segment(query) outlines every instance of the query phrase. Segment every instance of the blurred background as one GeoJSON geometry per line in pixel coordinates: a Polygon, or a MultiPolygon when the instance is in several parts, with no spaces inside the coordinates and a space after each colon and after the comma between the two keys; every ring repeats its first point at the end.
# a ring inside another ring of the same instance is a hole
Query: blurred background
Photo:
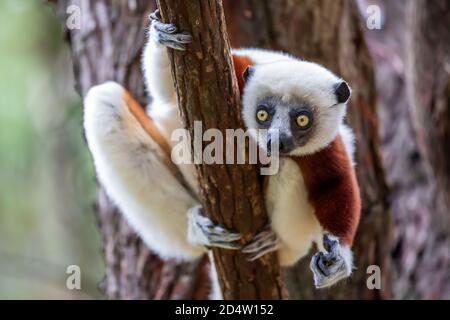
{"type": "MultiPolygon", "coordinates": [[[[148,14],[156,8],[155,2],[146,0],[64,0],[54,1],[32,0],[1,0],[0,5],[0,299],[96,299],[101,298],[132,299],[204,298],[207,293],[204,287],[206,262],[187,264],[161,260],[143,245],[96,182],[92,161],[83,136],[81,98],[92,85],[113,79],[129,88],[144,105],[147,101],[140,71],[140,57],[148,14]],[[67,266],[78,265],[81,271],[81,290],[70,290],[66,288],[67,266]],[[73,5],[80,10],[81,27],[68,30],[65,26],[70,13],[66,10],[73,5]]],[[[330,290],[313,290],[308,257],[286,273],[286,282],[292,298],[325,299],[355,298],[364,299],[450,299],[450,70],[450,0],[402,0],[275,0],[271,1],[223,0],[230,38],[233,46],[250,46],[283,50],[306,59],[321,63],[346,79],[353,88],[348,121],[357,134],[357,174],[361,187],[363,202],[362,218],[354,248],[358,268],[351,279],[330,290]],[[381,290],[368,290],[366,268],[371,265],[381,266],[381,290]]]]}
{"type": "Polygon", "coordinates": [[[81,98],[75,92],[70,52],[64,40],[63,28],[53,9],[42,1],[30,0],[1,0],[0,5],[0,233],[0,299],[11,298],[43,299],[54,298],[100,298],[101,294],[97,287],[103,275],[100,238],[95,219],[94,208],[96,197],[96,184],[91,160],[83,139],[81,98]],[[78,265],[82,272],[82,290],[66,290],[66,270],[69,265],[78,265]]]}

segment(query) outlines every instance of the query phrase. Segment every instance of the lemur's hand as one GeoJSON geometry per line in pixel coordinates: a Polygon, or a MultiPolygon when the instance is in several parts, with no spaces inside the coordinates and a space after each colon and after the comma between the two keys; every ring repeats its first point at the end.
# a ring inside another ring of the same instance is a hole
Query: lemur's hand
{"type": "Polygon", "coordinates": [[[271,225],[266,225],[263,230],[254,237],[251,242],[244,247],[242,251],[249,254],[249,261],[253,261],[259,258],[268,253],[278,250],[279,246],[279,241],[277,235],[273,231],[270,226],[271,225]]]}
{"type": "Polygon", "coordinates": [[[162,23],[160,13],[158,9],[149,16],[151,21],[150,32],[150,37],[154,39],[158,43],[176,50],[184,51],[186,48],[185,44],[192,42],[192,37],[190,33],[186,32],[177,32],[178,28],[174,24],[168,23],[162,23]]]}
{"type": "Polygon", "coordinates": [[[240,249],[240,245],[237,241],[241,239],[242,236],[238,233],[232,232],[219,225],[215,225],[210,219],[204,216],[202,207],[200,205],[191,208],[188,212],[188,239],[191,243],[204,245],[210,247],[217,247],[235,250],[240,249]]]}
{"type": "Polygon", "coordinates": [[[343,249],[339,243],[338,239],[331,235],[325,233],[323,240],[324,247],[327,252],[318,252],[311,258],[310,267],[314,276],[314,281],[316,288],[324,288],[330,286],[347,277],[351,274],[352,265],[351,260],[351,253],[344,254],[343,249]]]}

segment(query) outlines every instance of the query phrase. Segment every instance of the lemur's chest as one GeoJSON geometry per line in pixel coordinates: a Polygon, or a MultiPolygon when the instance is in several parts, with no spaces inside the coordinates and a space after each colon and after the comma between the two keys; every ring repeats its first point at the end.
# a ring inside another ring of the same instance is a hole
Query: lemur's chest
{"type": "Polygon", "coordinates": [[[320,230],[320,226],[315,216],[313,207],[308,200],[308,192],[304,182],[303,175],[297,163],[288,158],[281,158],[279,170],[277,174],[268,177],[268,183],[266,191],[266,204],[272,227],[281,239],[289,243],[296,243],[300,246],[310,243],[320,230]]]}

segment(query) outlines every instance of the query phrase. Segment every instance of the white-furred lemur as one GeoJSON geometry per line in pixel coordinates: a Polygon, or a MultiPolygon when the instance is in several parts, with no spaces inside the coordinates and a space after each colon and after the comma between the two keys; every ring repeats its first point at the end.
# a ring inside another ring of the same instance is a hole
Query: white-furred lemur
{"type": "MultiPolygon", "coordinates": [[[[251,261],[269,252],[277,251],[281,265],[290,266],[307,254],[313,242],[317,243],[319,249],[310,262],[316,288],[327,287],[350,275],[353,267],[351,246],[360,217],[360,196],[353,166],[354,140],[352,132],[343,122],[351,92],[347,83],[320,65],[300,60],[286,54],[256,49],[233,49],[233,60],[242,96],[242,114],[247,128],[268,130],[258,131],[258,142],[261,148],[267,149],[273,132],[277,130],[279,138],[280,167],[278,173],[267,177],[265,198],[270,224],[241,249],[239,243],[240,235],[214,223],[204,215],[196,195],[192,195],[168,167],[164,160],[164,149],[171,149],[179,141],[171,141],[171,132],[182,127],[167,49],[184,50],[193,38],[188,32],[178,32],[176,25],[161,23],[158,11],[150,16],[149,38],[143,54],[143,66],[147,88],[153,99],[146,113],[123,87],[112,81],[93,87],[85,97],[84,124],[88,144],[93,157],[98,178],[133,227],[148,246],[162,257],[182,260],[197,259],[213,246],[241,250],[249,255],[251,261]]],[[[194,165],[184,164],[177,167],[192,190],[198,190],[194,165]]],[[[220,297],[220,292],[216,292],[214,297],[220,297]]]]}

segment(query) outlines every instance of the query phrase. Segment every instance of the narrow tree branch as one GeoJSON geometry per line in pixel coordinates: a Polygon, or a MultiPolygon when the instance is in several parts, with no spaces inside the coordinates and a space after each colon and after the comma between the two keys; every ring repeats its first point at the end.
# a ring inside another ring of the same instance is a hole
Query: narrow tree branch
{"type": "MultiPolygon", "coordinates": [[[[221,1],[212,0],[204,1],[158,0],[163,21],[175,23],[181,30],[190,32],[194,39],[185,52],[169,50],[180,109],[184,125],[194,138],[194,121],[202,121],[203,131],[212,128],[219,129],[225,138],[225,130],[243,128],[240,112],[240,97],[232,60],[221,1]]],[[[267,223],[267,216],[257,168],[251,165],[215,165],[199,164],[197,169],[201,191],[201,199],[206,214],[215,222],[242,233],[247,241],[267,223]]],[[[220,249],[213,249],[214,258],[220,282],[225,299],[279,299],[285,297],[279,265],[275,254],[270,254],[254,262],[248,262],[247,257],[240,252],[220,249]]]]}

